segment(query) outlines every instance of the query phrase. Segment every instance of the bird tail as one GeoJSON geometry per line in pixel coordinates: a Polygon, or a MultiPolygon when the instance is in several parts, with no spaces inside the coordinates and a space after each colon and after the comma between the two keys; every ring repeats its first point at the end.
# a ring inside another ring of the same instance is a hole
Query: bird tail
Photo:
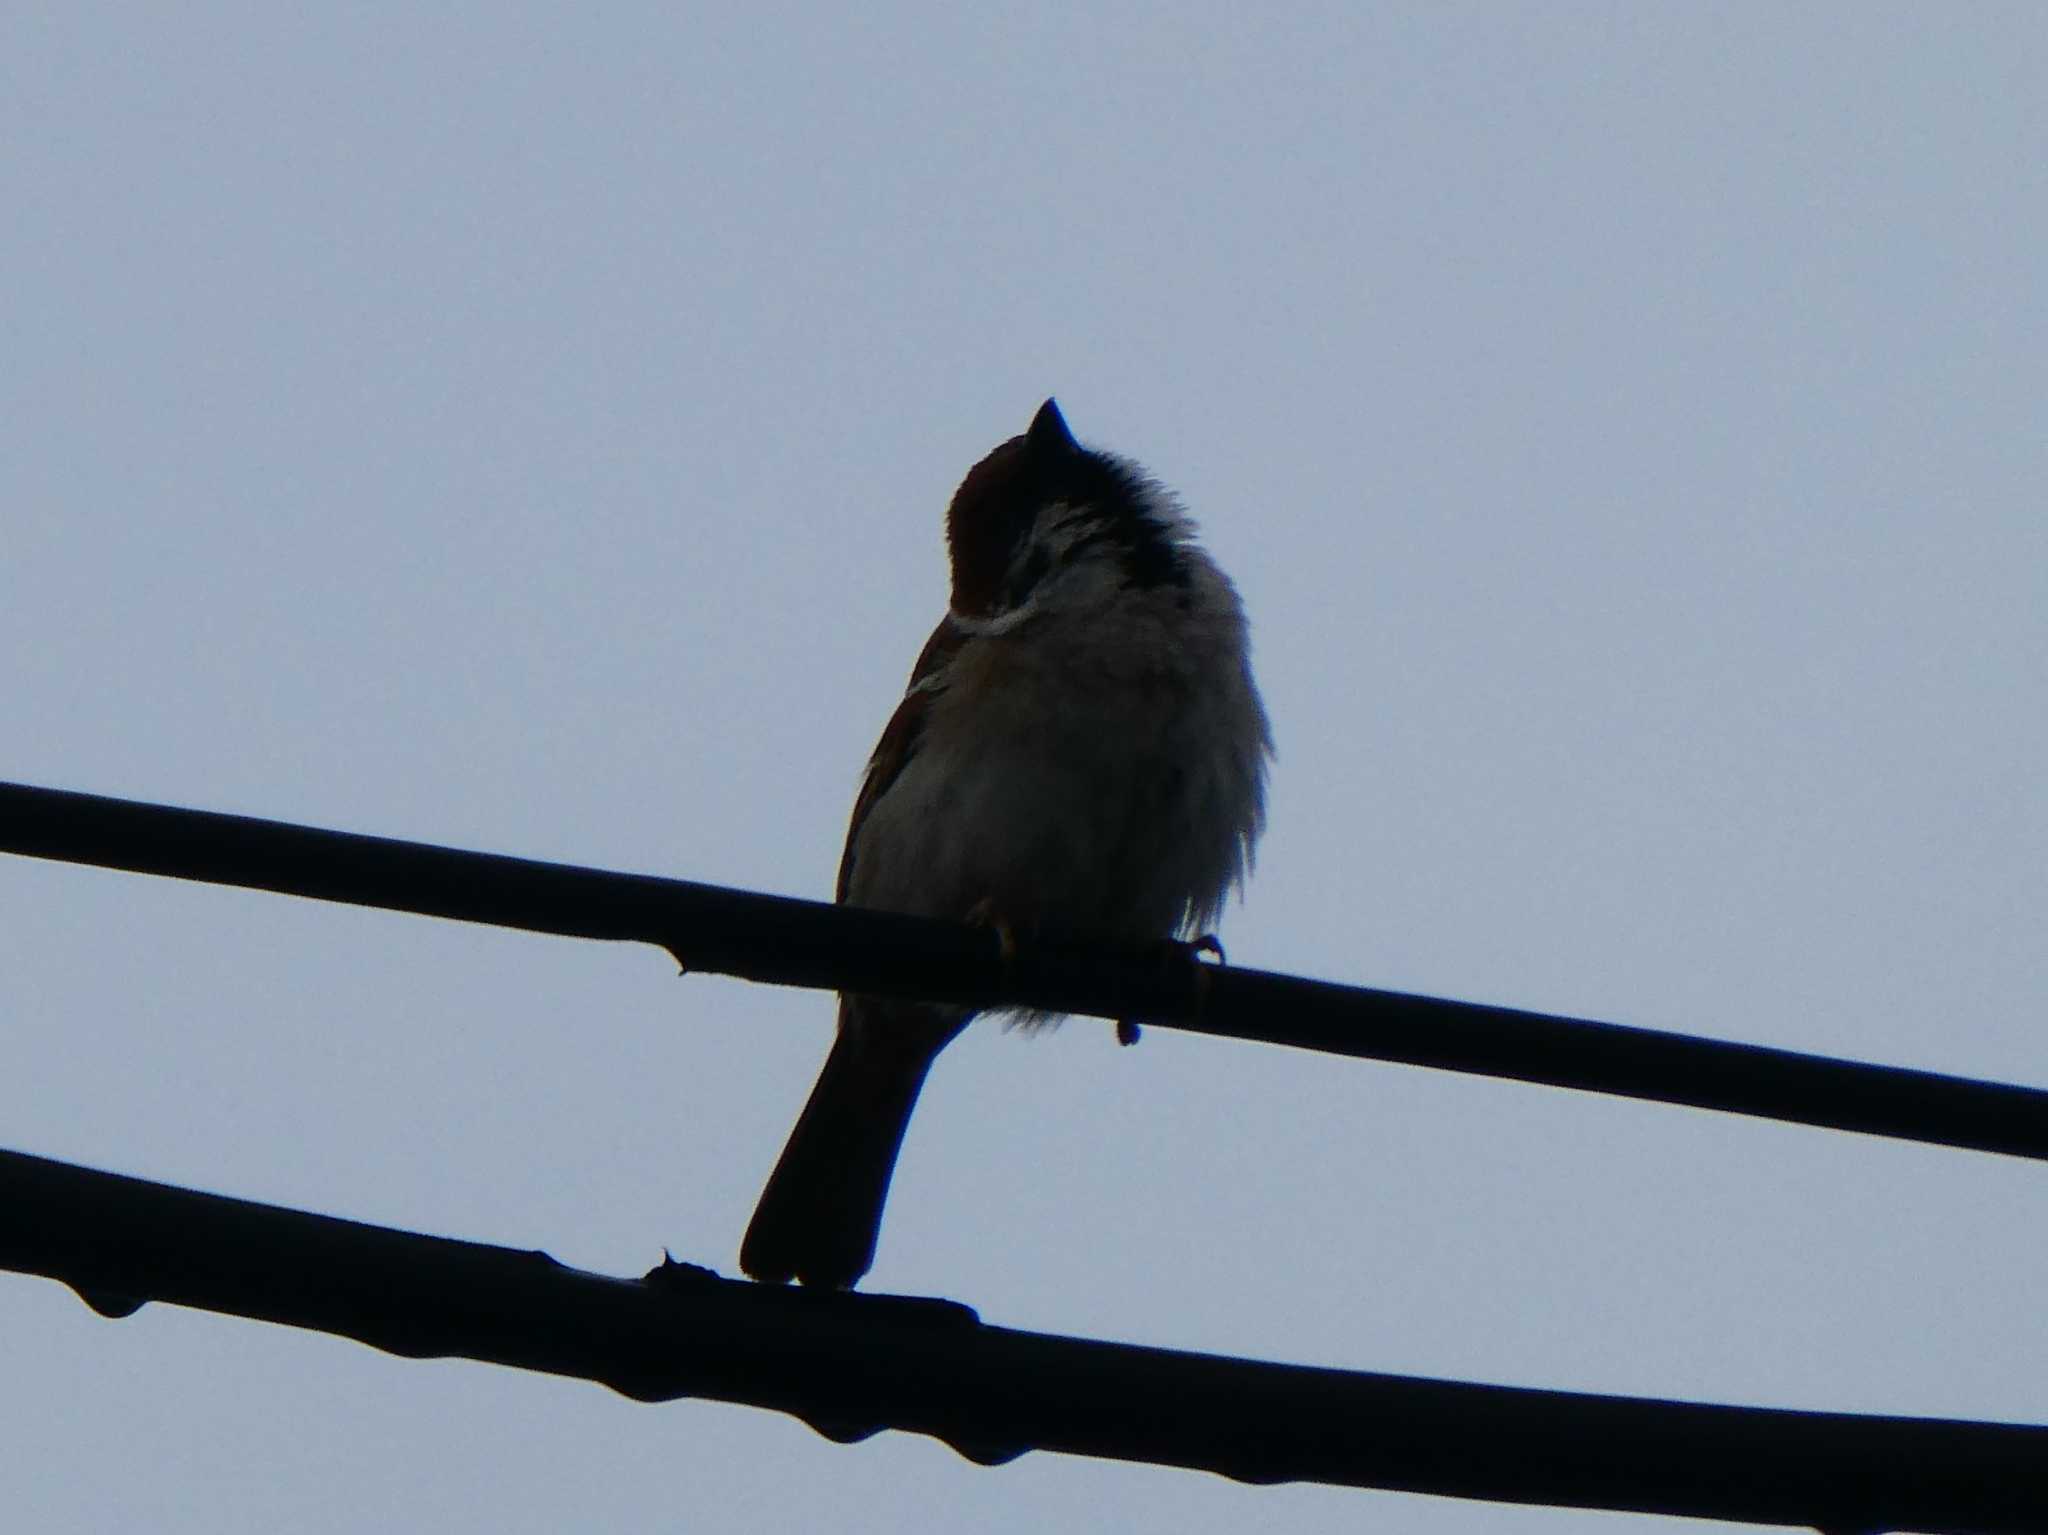
{"type": "Polygon", "coordinates": [[[934,1059],[967,1021],[855,999],[842,1000],[837,1037],[803,1111],[762,1194],[742,1244],[741,1270],[757,1280],[849,1289],[871,1266],[892,1173],[915,1103],[934,1059]]]}

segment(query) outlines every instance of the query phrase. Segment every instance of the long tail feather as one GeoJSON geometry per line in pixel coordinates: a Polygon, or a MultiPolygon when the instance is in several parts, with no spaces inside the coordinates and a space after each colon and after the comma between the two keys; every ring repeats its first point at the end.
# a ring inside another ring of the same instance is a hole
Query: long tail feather
{"type": "Polygon", "coordinates": [[[838,1035],[804,1109],[761,1196],[741,1248],[740,1268],[754,1279],[847,1289],[870,1269],[891,1178],[909,1120],[933,1059],[965,1023],[858,1001],[842,1003],[838,1035]]]}

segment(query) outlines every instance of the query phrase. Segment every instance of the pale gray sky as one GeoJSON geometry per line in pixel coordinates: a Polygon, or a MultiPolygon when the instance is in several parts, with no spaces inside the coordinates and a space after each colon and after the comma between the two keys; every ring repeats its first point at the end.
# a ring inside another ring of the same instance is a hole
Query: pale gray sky
{"type": "MultiPolygon", "coordinates": [[[[1139,458],[1183,494],[1246,596],[1281,756],[1257,879],[1222,931],[1239,962],[2036,1084],[2048,1083],[2048,516],[2048,14],[2033,5],[1462,6],[1236,7],[10,7],[0,27],[0,546],[5,778],[804,894],[827,894],[859,768],[944,597],[941,509],[963,469],[1056,392],[1079,436],[1139,458]]],[[[1129,1052],[1085,1022],[1033,1041],[979,1027],[946,1056],[913,1128],[872,1286],[962,1298],[997,1323],[1347,1367],[1721,1401],[2048,1422],[2048,1181],[2035,1165],[1155,1032],[1129,1052]]],[[[670,1250],[730,1270],[746,1215],[826,1047],[825,997],[675,975],[663,956],[0,858],[0,1145],[633,1273],[670,1250]]],[[[17,1526],[42,1532],[815,1527],[1666,1535],[1693,1524],[1224,1480],[1039,1454],[991,1471],[902,1434],[841,1448],[780,1416],[709,1404],[636,1407],[596,1388],[157,1307],[114,1325],[50,1282],[0,1275],[0,1483],[17,1526]]]]}

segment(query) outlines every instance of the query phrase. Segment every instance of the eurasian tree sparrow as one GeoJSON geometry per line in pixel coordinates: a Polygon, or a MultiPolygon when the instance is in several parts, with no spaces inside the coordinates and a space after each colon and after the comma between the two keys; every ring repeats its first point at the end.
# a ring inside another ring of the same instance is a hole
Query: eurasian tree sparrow
{"type": "MultiPolygon", "coordinates": [[[[1261,826],[1270,730],[1249,669],[1246,620],[1233,585],[1193,540],[1193,527],[1171,495],[1130,461],[1080,446],[1049,399],[1024,434],[1000,444],[964,477],[946,516],[953,596],[867,766],[838,873],[837,902],[953,920],[983,919],[1016,936],[1042,932],[1124,944],[1203,934],[1247,872],[1261,826]]],[[[932,1061],[974,1015],[963,1008],[843,995],[835,1044],[754,1213],[740,1254],[743,1271],[759,1280],[848,1288],[870,1268],[894,1161],[932,1061]]]]}

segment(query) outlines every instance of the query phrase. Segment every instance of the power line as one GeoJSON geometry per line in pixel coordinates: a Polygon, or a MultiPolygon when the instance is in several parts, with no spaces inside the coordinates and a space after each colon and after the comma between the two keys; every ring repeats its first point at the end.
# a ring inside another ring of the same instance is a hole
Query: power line
{"type": "Polygon", "coordinates": [[[461,1242],[187,1190],[14,1153],[0,1151],[0,1266],[65,1281],[105,1315],[127,1316],[152,1299],[346,1336],[407,1357],[461,1357],[596,1381],[642,1402],[697,1397],[782,1410],[843,1441],[893,1428],[933,1435],[984,1464],[1040,1449],[1206,1470],[1256,1483],[1301,1480],[1464,1497],[1811,1526],[1841,1535],[1903,1529],[1958,1535],[2035,1535],[2048,1525],[2048,1429],[2002,1424],[1775,1410],[1567,1393],[1268,1363],[992,1327],[954,1302],[761,1287],[671,1262],[638,1282],[572,1270],[537,1252],[461,1242]]]}
{"type": "Polygon", "coordinates": [[[686,967],[764,982],[984,1004],[1011,1002],[1340,1054],[1600,1092],[2035,1159],[2048,1159],[2048,1091],[1482,1004],[1347,986],[1231,966],[1202,965],[1180,947],[1115,952],[1051,941],[1027,942],[1008,960],[988,930],[675,880],[563,865],[22,785],[0,784],[0,851],[578,937],[647,942],[665,947],[686,967]]]}

